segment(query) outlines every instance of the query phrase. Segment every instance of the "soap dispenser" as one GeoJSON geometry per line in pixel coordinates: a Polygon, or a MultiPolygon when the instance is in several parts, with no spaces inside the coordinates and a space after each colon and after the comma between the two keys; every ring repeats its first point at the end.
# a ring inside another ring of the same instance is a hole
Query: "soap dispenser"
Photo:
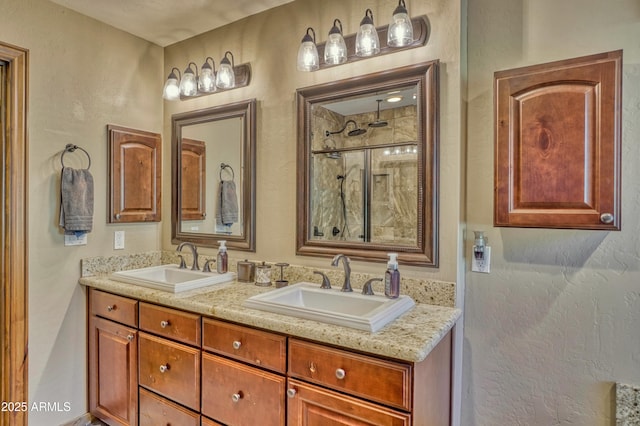
{"type": "Polygon", "coordinates": [[[226,240],[222,240],[218,242],[220,246],[218,251],[216,264],[217,272],[220,274],[226,273],[228,270],[228,257],[226,245],[226,240]]]}
{"type": "Polygon", "coordinates": [[[398,298],[400,294],[400,273],[398,269],[397,256],[399,255],[396,253],[389,253],[388,255],[389,259],[387,263],[387,269],[385,273],[385,296],[389,298],[398,298]]]}

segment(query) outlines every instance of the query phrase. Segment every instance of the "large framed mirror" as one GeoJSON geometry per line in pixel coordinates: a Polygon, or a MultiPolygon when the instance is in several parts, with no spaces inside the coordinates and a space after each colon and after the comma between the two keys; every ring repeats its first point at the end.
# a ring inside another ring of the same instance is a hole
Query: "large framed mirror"
{"type": "Polygon", "coordinates": [[[256,101],[252,99],[245,101],[172,115],[172,243],[189,241],[204,247],[217,247],[220,240],[227,240],[227,247],[238,250],[255,251],[255,173],[256,101]]]}
{"type": "Polygon", "coordinates": [[[438,61],[432,61],[296,90],[297,92],[298,124],[297,254],[329,256],[341,253],[360,260],[384,260],[389,252],[397,252],[400,263],[438,267],[437,230],[438,208],[437,186],[438,178],[438,61]]]}

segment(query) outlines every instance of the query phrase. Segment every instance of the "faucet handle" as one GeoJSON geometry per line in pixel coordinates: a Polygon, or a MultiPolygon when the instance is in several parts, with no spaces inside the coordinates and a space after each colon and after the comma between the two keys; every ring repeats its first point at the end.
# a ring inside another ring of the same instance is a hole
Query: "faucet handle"
{"type": "Polygon", "coordinates": [[[180,258],[179,269],[186,269],[186,263],[183,256],[182,255],[178,255],[179,260],[180,258]]]}
{"type": "Polygon", "coordinates": [[[203,272],[209,273],[212,272],[210,265],[211,263],[215,263],[217,261],[214,259],[207,259],[205,263],[203,268],[203,272]]]}
{"type": "Polygon", "coordinates": [[[365,283],[362,289],[362,294],[365,295],[374,295],[374,293],[372,287],[373,282],[378,281],[383,281],[383,279],[381,278],[373,278],[371,279],[370,279],[366,282],[365,283]]]}
{"type": "Polygon", "coordinates": [[[320,271],[313,271],[314,274],[317,274],[322,276],[322,280],[321,289],[331,289],[331,286],[330,281],[327,275],[324,273],[320,271]]]}

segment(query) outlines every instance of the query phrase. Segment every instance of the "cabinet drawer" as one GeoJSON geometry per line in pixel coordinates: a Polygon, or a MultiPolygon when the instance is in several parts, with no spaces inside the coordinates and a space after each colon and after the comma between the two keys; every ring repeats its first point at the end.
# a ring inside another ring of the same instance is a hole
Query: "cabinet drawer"
{"type": "Polygon", "coordinates": [[[139,426],[177,425],[182,426],[200,426],[200,415],[181,406],[156,395],[142,388],[139,393],[139,407],[140,411],[139,418],[139,426]]]}
{"type": "Polygon", "coordinates": [[[180,344],[141,332],[139,332],[139,384],[164,396],[195,410],[199,410],[200,398],[200,351],[194,348],[180,344]]]}
{"type": "Polygon", "coordinates": [[[200,347],[201,336],[200,317],[199,315],[163,307],[141,302],[139,309],[139,328],[146,331],[185,343],[200,347]]]}
{"type": "Polygon", "coordinates": [[[363,425],[408,426],[412,424],[410,414],[395,410],[314,385],[293,379],[288,382],[288,424],[295,425],[321,426],[330,425],[363,425]]]}
{"type": "Polygon", "coordinates": [[[262,367],[280,372],[285,372],[286,366],[286,337],[272,333],[257,330],[242,326],[235,325],[210,319],[203,319],[203,348],[210,351],[229,356],[233,358],[251,363],[262,367]]]}
{"type": "Polygon", "coordinates": [[[137,327],[138,323],[137,318],[138,301],[97,290],[90,289],[90,306],[91,314],[106,318],[133,327],[137,327]]]}
{"type": "Polygon", "coordinates": [[[237,426],[254,426],[258,423],[262,426],[279,426],[285,424],[285,378],[275,374],[211,354],[202,353],[202,414],[222,423],[237,426]]]}
{"type": "Polygon", "coordinates": [[[411,410],[411,387],[412,365],[384,360],[298,340],[290,339],[289,346],[289,376],[300,378],[375,401],[383,403],[406,410],[411,410]]]}

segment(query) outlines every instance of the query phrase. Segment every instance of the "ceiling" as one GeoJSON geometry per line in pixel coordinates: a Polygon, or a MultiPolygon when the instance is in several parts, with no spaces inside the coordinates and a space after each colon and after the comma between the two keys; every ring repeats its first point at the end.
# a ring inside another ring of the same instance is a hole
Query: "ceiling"
{"type": "Polygon", "coordinates": [[[233,22],[254,14],[288,3],[294,0],[133,0],[50,0],[53,2],[164,47],[233,22]]]}

